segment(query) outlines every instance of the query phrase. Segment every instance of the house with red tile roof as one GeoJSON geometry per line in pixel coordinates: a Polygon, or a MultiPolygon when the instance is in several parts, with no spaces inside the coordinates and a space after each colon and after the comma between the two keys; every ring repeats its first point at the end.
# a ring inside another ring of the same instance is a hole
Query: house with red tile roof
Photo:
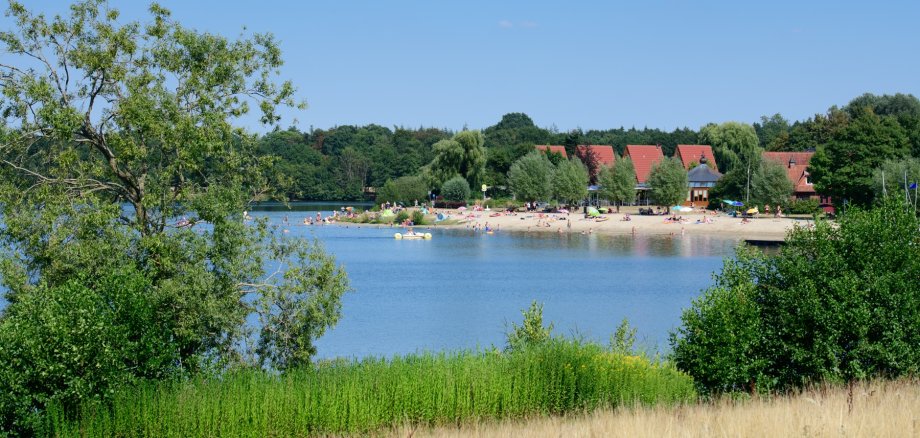
{"type": "Polygon", "coordinates": [[[608,145],[577,145],[577,150],[581,155],[586,150],[590,149],[594,154],[599,164],[603,166],[612,166],[616,159],[616,155],[612,146],[608,145]]]}
{"type": "Polygon", "coordinates": [[[807,169],[814,152],[763,152],[763,158],[783,165],[786,169],[788,179],[793,183],[794,188],[793,199],[820,199],[814,188],[812,183],[809,179],[809,174],[807,169]]]}
{"type": "Polygon", "coordinates": [[[691,170],[691,165],[695,163],[697,165],[701,163],[701,158],[705,158],[710,169],[718,171],[711,145],[677,145],[675,150],[674,157],[679,159],[687,170],[691,170]]]}
{"type": "Polygon", "coordinates": [[[652,165],[662,160],[664,156],[660,145],[627,145],[624,152],[623,157],[631,159],[635,168],[637,181],[639,188],[644,188],[652,167],[652,165]]]}
{"type": "Polygon", "coordinates": [[[566,151],[564,146],[560,145],[536,145],[535,148],[541,151],[547,151],[561,154],[563,158],[568,158],[566,151]]]}

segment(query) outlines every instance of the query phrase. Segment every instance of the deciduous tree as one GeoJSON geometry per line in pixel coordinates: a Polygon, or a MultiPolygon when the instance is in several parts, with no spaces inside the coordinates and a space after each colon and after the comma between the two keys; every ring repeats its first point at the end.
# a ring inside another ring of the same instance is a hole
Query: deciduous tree
{"type": "Polygon", "coordinates": [[[541,200],[548,200],[552,194],[551,180],[553,172],[553,166],[544,154],[539,151],[534,151],[516,161],[511,167],[508,178],[511,189],[517,198],[529,202],[541,200]]]}
{"type": "MultiPolygon", "coordinates": [[[[255,106],[263,123],[274,124],[279,120],[278,107],[299,106],[292,83],[277,81],[275,74],[283,60],[272,36],[259,34],[234,40],[189,29],[173,20],[168,10],[154,4],[147,24],[121,22],[117,11],[101,0],[86,0],[72,5],[69,16],[46,17],[29,12],[23,5],[12,1],[8,12],[15,27],[0,34],[4,55],[0,65],[0,108],[2,115],[0,202],[4,224],[0,229],[0,276],[11,308],[28,302],[32,313],[63,312],[58,321],[82,321],[103,326],[71,340],[76,350],[120,349],[99,357],[115,365],[98,368],[91,363],[71,362],[50,368],[46,379],[66,381],[62,386],[33,387],[24,396],[30,412],[39,412],[46,401],[62,396],[74,399],[106,397],[108,386],[78,387],[80,382],[66,378],[79,364],[81,373],[107,372],[116,368],[135,377],[194,372],[245,361],[246,318],[259,311],[268,312],[265,329],[284,334],[292,343],[272,345],[273,357],[292,356],[301,362],[312,354],[312,339],[338,319],[340,292],[348,288],[344,275],[319,279],[314,268],[327,272],[332,259],[301,242],[274,235],[263,220],[245,224],[243,214],[249,200],[278,191],[271,183],[275,157],[258,154],[255,138],[233,124],[255,106]],[[123,361],[137,345],[112,340],[124,333],[112,313],[91,306],[108,306],[112,309],[150,309],[151,329],[167,331],[171,359],[125,366],[123,361]],[[106,283],[117,272],[131,272],[131,281],[143,285],[144,293],[107,293],[106,283]],[[294,303],[295,324],[275,324],[280,301],[294,303]],[[57,306],[58,301],[40,297],[69,295],[87,306],[57,306]],[[272,263],[290,268],[285,274],[265,272],[272,263]]],[[[26,348],[27,338],[4,336],[0,374],[17,378],[31,359],[45,357],[26,348]]],[[[13,311],[0,315],[0,325],[21,324],[13,311]]],[[[66,331],[48,331],[62,336],[47,342],[66,342],[66,331]]],[[[10,404],[0,403],[6,421],[10,404]]]]}
{"type": "Polygon", "coordinates": [[[887,159],[897,159],[907,156],[910,150],[907,136],[901,126],[891,117],[878,117],[870,108],[863,107],[852,121],[844,128],[838,131],[827,144],[817,150],[811,161],[809,168],[816,190],[820,193],[833,196],[835,203],[844,202],[867,205],[873,200],[872,181],[873,171],[887,159]]]}
{"type": "Polygon", "coordinates": [[[680,204],[687,197],[688,191],[688,175],[686,170],[680,161],[675,158],[665,158],[653,165],[648,178],[647,183],[651,190],[651,194],[655,201],[660,205],[671,206],[680,204]]]}
{"type": "Polygon", "coordinates": [[[700,132],[700,143],[709,144],[713,147],[713,151],[718,162],[718,168],[724,171],[728,171],[749,161],[760,154],[759,140],[753,127],[747,124],[736,122],[726,122],[719,125],[711,124],[704,126],[700,132]]]}
{"type": "Polygon", "coordinates": [[[557,166],[553,174],[552,181],[553,194],[556,199],[567,204],[579,201],[585,199],[587,195],[588,181],[588,172],[585,166],[576,159],[564,161],[557,166]]]}
{"type": "Polygon", "coordinates": [[[450,140],[443,140],[434,144],[435,157],[429,166],[432,174],[436,179],[439,185],[448,179],[459,174],[472,184],[476,185],[480,183],[485,169],[486,157],[484,147],[484,139],[480,131],[462,131],[453,136],[450,140]]]}
{"type": "Polygon", "coordinates": [[[630,157],[618,159],[611,167],[603,168],[600,173],[599,178],[600,187],[599,191],[602,196],[615,203],[619,213],[619,207],[624,203],[633,202],[636,198],[636,175],[634,166],[630,157]]]}

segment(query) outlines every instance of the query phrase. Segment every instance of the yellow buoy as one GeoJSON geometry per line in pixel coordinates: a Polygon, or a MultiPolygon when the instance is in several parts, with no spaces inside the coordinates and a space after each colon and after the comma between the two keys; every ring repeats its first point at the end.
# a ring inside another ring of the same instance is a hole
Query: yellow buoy
{"type": "Polygon", "coordinates": [[[398,240],[402,239],[402,234],[400,233],[395,233],[394,237],[398,240]]]}
{"type": "Polygon", "coordinates": [[[431,239],[432,237],[431,233],[425,233],[424,238],[427,239],[431,239]]]}

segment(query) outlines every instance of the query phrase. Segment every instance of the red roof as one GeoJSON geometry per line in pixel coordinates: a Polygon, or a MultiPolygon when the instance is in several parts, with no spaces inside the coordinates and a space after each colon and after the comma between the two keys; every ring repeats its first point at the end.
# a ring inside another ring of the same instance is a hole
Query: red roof
{"type": "Polygon", "coordinates": [[[815,194],[815,190],[812,184],[809,183],[807,169],[814,152],[763,152],[763,158],[776,162],[782,165],[786,168],[788,177],[794,185],[794,191],[798,194],[815,194]]]}
{"type": "Polygon", "coordinates": [[[705,157],[707,161],[707,166],[718,171],[716,162],[710,145],[677,145],[675,152],[674,157],[679,159],[688,171],[691,167],[691,163],[701,164],[701,157],[705,157]]]}
{"type": "Polygon", "coordinates": [[[588,148],[593,151],[599,164],[606,166],[612,166],[616,159],[616,155],[612,146],[608,145],[578,145],[577,148],[580,153],[584,153],[584,149],[588,148]]]}
{"type": "Polygon", "coordinates": [[[552,152],[561,154],[563,158],[568,158],[566,151],[564,146],[560,145],[536,145],[535,148],[539,150],[544,151],[548,150],[552,152]]]}
{"type": "Polygon", "coordinates": [[[627,145],[623,157],[628,157],[632,160],[636,173],[637,180],[640,184],[645,183],[650,173],[652,165],[658,162],[664,158],[661,147],[657,145],[627,145]]]}

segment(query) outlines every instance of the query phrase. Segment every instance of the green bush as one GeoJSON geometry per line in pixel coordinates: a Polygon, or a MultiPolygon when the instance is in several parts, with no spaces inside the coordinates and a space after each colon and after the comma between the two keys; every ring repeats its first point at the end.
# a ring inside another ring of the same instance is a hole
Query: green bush
{"type": "Polygon", "coordinates": [[[813,214],[821,212],[819,201],[815,199],[797,199],[788,204],[788,214],[813,214]]]}
{"type": "Polygon", "coordinates": [[[819,220],[814,229],[797,228],[790,233],[780,254],[774,258],[749,249],[740,249],[735,260],[727,260],[714,285],[684,313],[681,327],[671,337],[675,364],[694,377],[703,390],[712,391],[790,388],[825,381],[845,381],[916,374],[920,369],[920,276],[920,221],[899,202],[891,200],[870,211],[850,210],[834,225],[819,220]]]}
{"type": "Polygon", "coordinates": [[[394,220],[392,221],[395,223],[400,224],[404,222],[409,218],[409,213],[405,210],[401,210],[396,215],[394,220]]]}
{"type": "Polygon", "coordinates": [[[463,177],[458,175],[444,182],[441,188],[441,194],[444,199],[451,201],[464,201],[470,198],[470,187],[467,181],[463,177]]]}
{"type": "Polygon", "coordinates": [[[117,389],[144,379],[162,378],[178,371],[176,362],[179,352],[170,335],[171,322],[162,318],[156,308],[156,300],[148,293],[149,283],[142,274],[126,270],[96,281],[83,278],[75,278],[60,286],[51,288],[40,286],[32,292],[20,295],[17,300],[9,304],[0,323],[0,436],[4,432],[37,433],[36,425],[46,404],[55,403],[61,408],[70,411],[78,404],[89,405],[104,401],[117,389]]]}
{"type": "Polygon", "coordinates": [[[425,215],[420,211],[417,210],[412,212],[411,219],[412,217],[412,222],[416,225],[424,225],[425,223],[425,215]]]}
{"type": "Polygon", "coordinates": [[[405,176],[392,180],[388,180],[377,192],[376,203],[391,202],[401,202],[406,205],[410,205],[415,201],[427,199],[428,190],[428,186],[422,178],[417,176],[405,176]]]}
{"type": "Polygon", "coordinates": [[[521,418],[530,416],[573,414],[602,407],[684,403],[696,399],[692,380],[669,365],[634,356],[616,355],[598,345],[555,339],[509,353],[494,351],[411,355],[386,359],[371,358],[359,361],[333,361],[279,375],[253,370],[210,379],[198,378],[176,383],[153,383],[120,391],[111,406],[86,405],[78,418],[69,419],[62,413],[53,411],[48,425],[52,435],[93,437],[126,436],[186,437],[223,436],[286,436],[363,434],[408,423],[428,426],[453,425],[491,419],[521,418]]]}

